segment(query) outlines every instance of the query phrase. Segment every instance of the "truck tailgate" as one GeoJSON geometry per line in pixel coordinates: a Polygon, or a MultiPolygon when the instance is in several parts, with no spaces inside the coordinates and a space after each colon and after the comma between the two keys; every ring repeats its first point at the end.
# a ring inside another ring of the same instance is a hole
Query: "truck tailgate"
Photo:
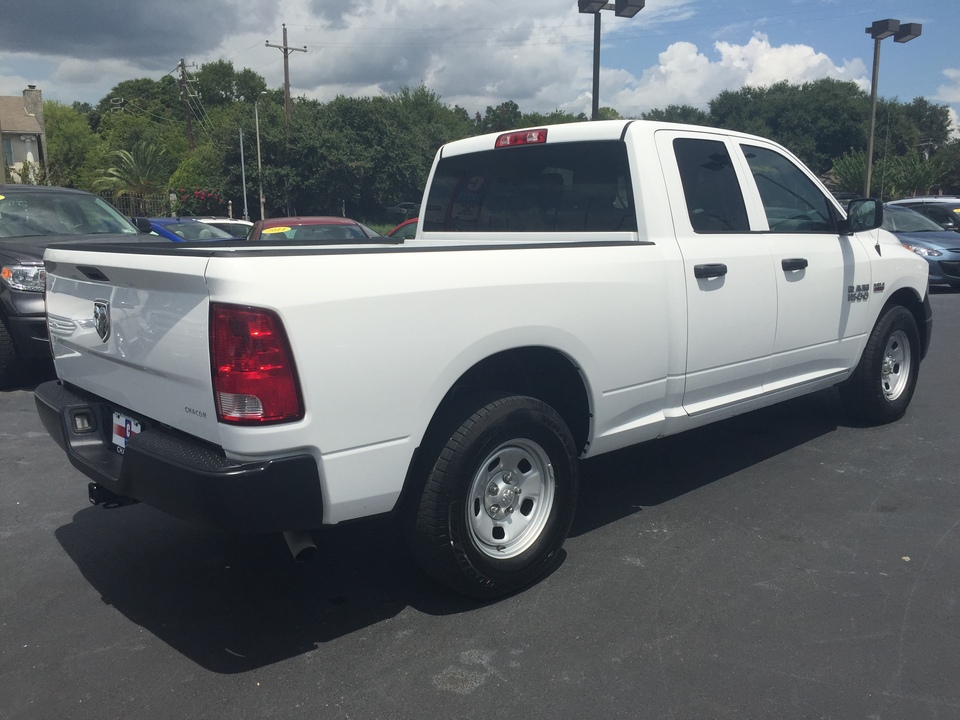
{"type": "Polygon", "coordinates": [[[154,254],[88,251],[61,248],[48,250],[45,256],[47,271],[47,311],[50,341],[59,379],[117,404],[116,410],[135,409],[139,419],[149,418],[217,443],[218,439],[215,408],[211,384],[208,332],[209,304],[205,275],[208,257],[183,253],[154,254]]]}

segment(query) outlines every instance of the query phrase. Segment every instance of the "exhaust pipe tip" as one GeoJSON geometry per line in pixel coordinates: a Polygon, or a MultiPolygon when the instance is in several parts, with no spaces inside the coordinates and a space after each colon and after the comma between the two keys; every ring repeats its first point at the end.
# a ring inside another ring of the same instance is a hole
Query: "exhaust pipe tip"
{"type": "Polygon", "coordinates": [[[312,538],[311,534],[307,531],[286,531],[282,534],[295,561],[299,563],[306,563],[313,559],[317,553],[317,548],[312,538]]]}

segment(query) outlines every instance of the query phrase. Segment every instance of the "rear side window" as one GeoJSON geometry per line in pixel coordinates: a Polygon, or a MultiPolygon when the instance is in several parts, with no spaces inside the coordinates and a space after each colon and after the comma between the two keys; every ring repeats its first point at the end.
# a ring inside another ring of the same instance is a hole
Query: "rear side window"
{"type": "Polygon", "coordinates": [[[674,149],[679,169],[689,217],[694,231],[699,234],[734,232],[748,232],[750,228],[740,184],[725,144],[721,141],[689,138],[679,138],[674,141],[674,149]]]}
{"type": "Polygon", "coordinates": [[[637,225],[625,143],[621,141],[595,141],[510,147],[443,158],[439,162],[431,187],[425,212],[421,220],[425,231],[465,232],[581,232],[636,231],[637,225]]]}

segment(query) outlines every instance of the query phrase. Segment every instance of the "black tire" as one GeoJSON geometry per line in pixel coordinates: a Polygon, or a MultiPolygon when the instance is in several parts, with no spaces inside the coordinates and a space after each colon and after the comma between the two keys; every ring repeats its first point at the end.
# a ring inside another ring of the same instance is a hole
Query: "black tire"
{"type": "Polygon", "coordinates": [[[915,319],[907,309],[901,306],[893,306],[886,311],[877,322],[865,346],[862,357],[853,374],[841,387],[841,397],[848,412],[859,419],[874,424],[888,423],[903,417],[914,393],[918,376],[920,360],[920,339],[915,319]]]}
{"type": "Polygon", "coordinates": [[[2,319],[0,319],[0,389],[5,389],[13,383],[17,376],[17,356],[13,341],[2,319]]]}
{"type": "Polygon", "coordinates": [[[567,535],[575,512],[579,469],[577,455],[571,433],[561,417],[549,405],[526,396],[506,396],[489,402],[481,401],[460,415],[459,425],[447,437],[434,438],[442,448],[434,459],[427,458],[429,470],[419,501],[414,504],[408,526],[408,538],[412,554],[428,575],[460,593],[487,600],[528,586],[549,571],[567,535]]]}

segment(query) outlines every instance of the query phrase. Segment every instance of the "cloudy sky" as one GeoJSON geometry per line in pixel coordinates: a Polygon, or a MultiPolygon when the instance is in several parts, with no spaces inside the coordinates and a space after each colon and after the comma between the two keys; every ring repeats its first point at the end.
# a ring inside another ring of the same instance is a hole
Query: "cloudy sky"
{"type": "MultiPolygon", "coordinates": [[[[524,111],[591,111],[593,16],[579,14],[575,0],[77,0],[4,0],[0,21],[0,95],[17,95],[29,84],[39,85],[46,99],[97,103],[120,81],[140,77],[159,78],[174,71],[181,57],[191,66],[222,58],[264,76],[270,88],[283,85],[283,52],[264,43],[282,44],[282,24],[286,23],[289,45],[307,50],[289,53],[292,94],[326,101],[338,95],[371,96],[425,84],[448,104],[459,104],[472,113],[511,99],[524,111]]],[[[600,103],[629,116],[674,103],[705,107],[721,90],[786,81],[797,83],[828,77],[855,81],[869,91],[874,43],[863,29],[874,20],[890,18],[923,23],[923,36],[907,44],[882,41],[879,95],[908,102],[919,95],[960,112],[960,52],[956,50],[960,13],[959,0],[678,0],[646,0],[646,7],[631,20],[602,13],[600,103]]]]}

